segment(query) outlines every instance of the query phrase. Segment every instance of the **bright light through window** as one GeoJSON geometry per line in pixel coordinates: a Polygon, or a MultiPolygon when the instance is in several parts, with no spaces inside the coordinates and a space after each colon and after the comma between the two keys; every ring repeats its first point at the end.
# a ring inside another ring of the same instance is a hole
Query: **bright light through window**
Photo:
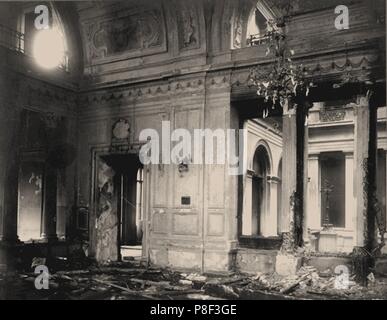
{"type": "Polygon", "coordinates": [[[36,60],[37,64],[43,68],[48,69],[52,69],[58,67],[62,64],[65,54],[65,50],[63,36],[57,28],[51,28],[42,30],[37,33],[34,40],[33,51],[33,55],[36,60]]]}

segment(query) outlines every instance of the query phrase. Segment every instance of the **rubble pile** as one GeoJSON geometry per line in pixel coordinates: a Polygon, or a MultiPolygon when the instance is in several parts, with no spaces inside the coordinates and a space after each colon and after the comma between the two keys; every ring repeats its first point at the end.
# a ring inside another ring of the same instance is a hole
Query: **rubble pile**
{"type": "Polygon", "coordinates": [[[315,268],[311,266],[304,266],[299,269],[296,275],[284,277],[282,277],[275,273],[269,274],[260,273],[233,284],[233,290],[239,293],[239,298],[241,298],[249,292],[261,293],[263,292],[272,294],[276,297],[284,296],[297,298],[314,299],[351,299],[374,298],[386,298],[386,292],[384,278],[377,281],[372,273],[368,276],[369,286],[365,287],[361,286],[354,281],[354,276],[340,275],[336,275],[329,269],[321,273],[315,268]]]}
{"type": "MultiPolygon", "coordinates": [[[[138,262],[109,263],[103,266],[92,265],[87,268],[78,270],[54,271],[49,277],[49,290],[36,290],[35,285],[37,275],[32,272],[16,273],[5,275],[0,275],[0,299],[59,299],[82,300],[136,300],[140,299],[155,300],[183,300],[187,299],[204,300],[229,299],[261,299],[268,300],[291,299],[344,299],[385,298],[387,294],[387,279],[381,278],[376,279],[372,273],[368,278],[370,285],[366,288],[355,283],[351,277],[341,278],[329,270],[321,272],[310,266],[303,266],[294,276],[282,277],[275,273],[269,274],[260,273],[252,276],[234,273],[221,276],[202,275],[197,273],[179,273],[167,269],[145,268],[138,262]]],[[[34,258],[33,265],[45,262],[34,258]]]]}
{"type": "MultiPolygon", "coordinates": [[[[271,274],[258,274],[250,278],[251,282],[246,287],[251,289],[264,290],[268,290],[280,293],[284,295],[297,295],[320,294],[329,293],[341,295],[345,295],[349,292],[341,290],[335,290],[335,283],[337,278],[328,271],[320,274],[314,267],[309,266],[305,266],[300,268],[296,275],[281,277],[275,273],[271,274]]],[[[356,286],[355,282],[349,281],[348,284],[350,288],[356,286]]]]}
{"type": "MultiPolygon", "coordinates": [[[[93,266],[83,270],[75,270],[57,271],[49,276],[49,290],[35,290],[35,283],[37,276],[34,272],[15,273],[0,277],[0,299],[58,299],[81,300],[131,300],[146,299],[150,300],[173,299],[210,299],[215,298],[204,294],[203,287],[207,278],[196,274],[182,274],[168,270],[161,269],[145,268],[135,263],[123,262],[100,266],[93,266]]],[[[33,265],[44,262],[35,258],[33,265]]]]}

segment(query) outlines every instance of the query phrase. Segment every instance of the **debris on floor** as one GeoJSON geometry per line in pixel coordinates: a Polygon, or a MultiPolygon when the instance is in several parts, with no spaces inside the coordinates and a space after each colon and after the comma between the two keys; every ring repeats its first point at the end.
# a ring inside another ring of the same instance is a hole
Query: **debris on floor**
{"type": "MultiPolygon", "coordinates": [[[[87,268],[56,271],[49,275],[49,290],[35,290],[36,274],[32,271],[28,272],[4,274],[0,275],[0,299],[30,299],[107,300],[177,300],[258,299],[272,300],[285,299],[384,299],[387,295],[387,278],[376,278],[374,274],[370,274],[368,278],[370,284],[368,288],[361,287],[349,277],[342,287],[339,276],[328,270],[321,272],[310,266],[303,266],[295,276],[281,277],[275,273],[271,274],[259,273],[255,275],[233,274],[225,276],[203,275],[196,273],[180,273],[166,269],[144,268],[138,262],[124,262],[107,264],[103,266],[91,265],[87,268]]],[[[36,257],[31,265],[39,265],[45,261],[36,257]]]]}

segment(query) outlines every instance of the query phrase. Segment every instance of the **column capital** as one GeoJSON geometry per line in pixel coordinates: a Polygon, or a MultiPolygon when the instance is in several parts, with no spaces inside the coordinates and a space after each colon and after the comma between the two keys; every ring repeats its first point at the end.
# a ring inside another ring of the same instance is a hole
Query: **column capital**
{"type": "Polygon", "coordinates": [[[251,178],[252,178],[255,173],[253,170],[249,169],[247,169],[246,172],[246,177],[251,178]]]}
{"type": "Polygon", "coordinates": [[[281,180],[279,177],[273,176],[268,176],[267,179],[268,183],[273,184],[277,184],[282,181],[281,180]]]}
{"type": "Polygon", "coordinates": [[[370,98],[369,95],[360,95],[356,97],[356,106],[359,107],[368,107],[369,105],[370,98]]]}
{"type": "Polygon", "coordinates": [[[343,152],[346,159],[353,159],[354,157],[354,152],[343,152]]]}
{"type": "Polygon", "coordinates": [[[320,154],[321,153],[315,153],[313,154],[309,154],[308,156],[308,160],[319,160],[320,154]]]}

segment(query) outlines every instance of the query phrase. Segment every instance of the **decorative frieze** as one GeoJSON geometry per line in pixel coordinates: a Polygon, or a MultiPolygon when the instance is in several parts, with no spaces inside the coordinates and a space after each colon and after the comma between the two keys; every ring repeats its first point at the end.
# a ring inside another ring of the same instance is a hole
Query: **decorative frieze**
{"type": "Polygon", "coordinates": [[[20,103],[26,104],[30,106],[37,106],[35,107],[44,106],[46,109],[46,106],[54,106],[57,108],[61,108],[65,110],[75,110],[77,103],[77,94],[74,92],[69,90],[61,89],[46,85],[42,84],[34,84],[30,83],[23,88],[22,87],[20,91],[25,93],[19,98],[20,103]]]}
{"type": "Polygon", "coordinates": [[[133,86],[128,86],[127,88],[118,90],[116,89],[104,90],[99,92],[80,94],[79,101],[80,106],[88,106],[91,104],[105,104],[114,103],[119,104],[123,101],[129,100],[143,100],[155,98],[167,97],[170,95],[187,94],[198,93],[204,90],[205,86],[208,88],[218,88],[229,87],[230,78],[228,75],[219,74],[214,75],[205,82],[204,78],[197,78],[160,83],[158,84],[145,87],[133,86]]]}
{"type": "Polygon", "coordinates": [[[331,109],[333,110],[322,109],[319,114],[319,118],[321,122],[334,122],[341,121],[345,120],[346,112],[345,110],[341,109],[331,109]]]}
{"type": "MultiPolygon", "coordinates": [[[[355,77],[357,71],[362,72],[361,76],[368,70],[372,68],[376,68],[380,60],[380,55],[371,53],[369,54],[350,57],[333,57],[331,61],[327,60],[323,61],[319,60],[305,60],[303,63],[307,69],[309,75],[317,78],[328,74],[339,73],[341,77],[346,70],[351,70],[351,71],[355,77]]],[[[232,85],[236,87],[249,84],[250,72],[250,68],[245,70],[241,70],[233,74],[232,85]]],[[[269,61],[264,59],[261,62],[266,64],[269,61]]],[[[262,64],[261,68],[270,68],[267,66],[262,64]]]]}

